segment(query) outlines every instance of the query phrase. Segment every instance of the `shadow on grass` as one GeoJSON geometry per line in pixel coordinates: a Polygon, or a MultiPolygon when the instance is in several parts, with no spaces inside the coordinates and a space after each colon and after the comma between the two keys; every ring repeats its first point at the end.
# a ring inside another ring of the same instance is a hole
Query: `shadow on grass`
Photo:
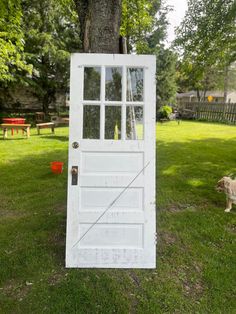
{"type": "Polygon", "coordinates": [[[67,136],[61,136],[54,134],[56,135],[51,135],[44,134],[40,135],[43,140],[44,138],[47,139],[55,140],[64,142],[68,142],[69,141],[69,137],[67,136]]]}
{"type": "Polygon", "coordinates": [[[183,142],[167,142],[157,141],[157,193],[159,202],[159,206],[164,207],[171,203],[177,202],[190,204],[199,203],[214,206],[221,205],[222,207],[225,197],[215,191],[215,186],[218,180],[223,176],[232,173],[236,174],[236,140],[224,140],[212,138],[203,140],[194,140],[183,142]]]}
{"type": "Polygon", "coordinates": [[[3,137],[0,137],[0,141],[12,141],[25,140],[29,140],[25,137],[20,137],[8,136],[8,137],[4,139],[3,137]]]}

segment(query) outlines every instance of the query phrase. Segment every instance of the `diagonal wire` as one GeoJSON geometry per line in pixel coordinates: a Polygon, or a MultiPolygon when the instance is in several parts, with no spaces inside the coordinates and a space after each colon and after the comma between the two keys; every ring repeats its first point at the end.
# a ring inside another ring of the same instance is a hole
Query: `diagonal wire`
{"type": "Polygon", "coordinates": [[[137,178],[145,169],[149,165],[151,161],[149,161],[138,173],[131,181],[120,193],[108,206],[104,211],[96,220],[86,231],[78,240],[72,247],[73,249],[85,236],[98,222],[105,214],[115,203],[121,196],[131,185],[137,178]]]}

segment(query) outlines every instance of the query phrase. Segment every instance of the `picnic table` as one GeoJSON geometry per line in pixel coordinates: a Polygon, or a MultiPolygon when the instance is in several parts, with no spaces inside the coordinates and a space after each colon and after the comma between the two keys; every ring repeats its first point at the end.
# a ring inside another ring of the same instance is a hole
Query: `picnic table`
{"type": "Polygon", "coordinates": [[[31,124],[16,124],[2,123],[0,126],[3,130],[3,137],[4,139],[7,138],[7,133],[8,129],[12,129],[12,128],[17,130],[20,129],[21,129],[24,134],[25,132],[28,139],[30,136],[30,128],[31,124]]]}
{"type": "MultiPolygon", "coordinates": [[[[25,124],[25,120],[27,119],[24,118],[2,118],[3,123],[6,124],[25,124]]],[[[13,136],[14,134],[14,128],[11,128],[11,132],[13,136]]],[[[18,134],[18,130],[17,128],[17,132],[18,134]]]]}

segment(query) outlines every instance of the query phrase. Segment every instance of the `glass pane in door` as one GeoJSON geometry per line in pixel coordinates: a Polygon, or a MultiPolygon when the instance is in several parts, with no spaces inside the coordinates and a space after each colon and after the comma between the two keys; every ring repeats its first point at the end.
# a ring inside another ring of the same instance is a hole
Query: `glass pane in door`
{"type": "Polygon", "coordinates": [[[116,140],[121,139],[121,106],[106,106],[105,109],[105,139],[109,139],[116,140]]]}
{"type": "Polygon", "coordinates": [[[86,105],[84,105],[83,110],[83,138],[86,139],[99,139],[100,137],[100,106],[86,105]]]}
{"type": "Polygon", "coordinates": [[[143,107],[139,106],[127,106],[126,111],[126,139],[129,140],[143,140],[144,136],[143,119],[143,107]]]}
{"type": "Polygon", "coordinates": [[[84,70],[84,100],[100,100],[101,73],[101,68],[99,67],[85,67],[84,70]]]}
{"type": "Polygon", "coordinates": [[[127,68],[127,93],[126,98],[127,96],[127,101],[133,101],[131,102],[139,101],[143,101],[143,69],[141,68],[127,68]]]}
{"type": "Polygon", "coordinates": [[[106,80],[105,84],[106,88],[105,93],[105,99],[108,101],[121,101],[122,89],[122,68],[120,67],[106,67],[106,80]]]}

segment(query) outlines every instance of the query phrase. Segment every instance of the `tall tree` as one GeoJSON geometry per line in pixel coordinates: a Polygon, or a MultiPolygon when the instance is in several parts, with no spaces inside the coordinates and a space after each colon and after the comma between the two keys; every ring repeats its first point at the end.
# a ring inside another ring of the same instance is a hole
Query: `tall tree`
{"type": "Polygon", "coordinates": [[[82,44],[82,48],[84,52],[109,53],[119,53],[120,19],[121,21],[121,0],[74,0],[79,18],[81,31],[80,36],[82,44]]]}
{"type": "Polygon", "coordinates": [[[177,57],[175,53],[170,49],[162,47],[156,52],[157,60],[156,80],[157,80],[156,88],[157,100],[157,109],[164,105],[174,104],[176,99],[177,86],[176,81],[176,63],[177,57]]]}

